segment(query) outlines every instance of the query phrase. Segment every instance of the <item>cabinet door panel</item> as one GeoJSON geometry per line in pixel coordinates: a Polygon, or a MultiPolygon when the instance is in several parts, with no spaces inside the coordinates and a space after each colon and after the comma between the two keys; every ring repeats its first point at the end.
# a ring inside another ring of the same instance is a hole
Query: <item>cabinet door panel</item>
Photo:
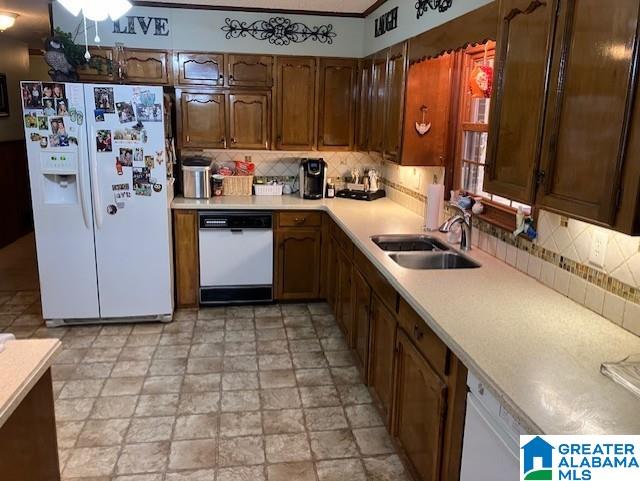
{"type": "Polygon", "coordinates": [[[401,443],[420,481],[437,481],[441,479],[440,470],[443,451],[444,430],[446,417],[447,395],[447,387],[415,348],[404,332],[399,329],[397,344],[395,405],[394,412],[393,434],[401,443]]]}
{"type": "Polygon", "coordinates": [[[320,59],[320,88],[318,115],[318,150],[351,150],[354,144],[355,122],[355,97],[357,66],[357,61],[348,59],[320,59]]]}
{"type": "Polygon", "coordinates": [[[225,94],[182,92],[180,96],[181,137],[182,147],[199,147],[226,148],[225,99],[225,94]]]}
{"type": "Polygon", "coordinates": [[[229,95],[229,112],[230,148],[237,149],[268,149],[270,131],[269,112],[270,94],[266,93],[233,93],[229,95]]]}
{"type": "Polygon", "coordinates": [[[405,91],[406,57],[406,43],[396,46],[390,48],[387,63],[387,68],[385,113],[386,121],[384,132],[383,148],[385,159],[396,162],[398,161],[401,149],[401,143],[403,122],[405,91]]]}
{"type": "Polygon", "coordinates": [[[393,364],[395,347],[396,325],[396,319],[392,312],[387,309],[378,297],[374,295],[372,301],[372,310],[370,332],[371,339],[370,344],[368,381],[380,400],[385,416],[385,422],[389,423],[389,417],[392,403],[393,379],[393,364]]]}
{"type": "Polygon", "coordinates": [[[321,234],[320,229],[283,229],[277,232],[276,241],[278,252],[276,257],[277,261],[277,281],[278,298],[283,300],[292,299],[315,299],[319,296],[321,234]]]}
{"type": "Polygon", "coordinates": [[[247,55],[240,55],[228,54],[228,81],[230,86],[271,87],[273,84],[273,56],[247,55]]]}
{"type": "Polygon", "coordinates": [[[357,131],[356,136],[356,146],[359,151],[367,151],[369,147],[370,121],[371,101],[371,84],[373,62],[371,58],[362,60],[359,64],[358,79],[359,86],[358,91],[357,131]]]}
{"type": "Polygon", "coordinates": [[[339,248],[338,257],[338,300],[339,304],[338,311],[338,321],[343,330],[347,344],[351,345],[353,329],[352,322],[353,318],[352,313],[352,308],[351,285],[352,265],[351,260],[343,250],[339,248]]]}
{"type": "Polygon", "coordinates": [[[277,59],[277,79],[276,148],[284,150],[311,150],[314,146],[315,97],[316,63],[315,58],[285,57],[277,59]]]}
{"type": "Polygon", "coordinates": [[[185,85],[195,84],[219,86],[224,86],[224,62],[222,54],[212,54],[189,52],[177,52],[178,83],[185,85]]]}
{"type": "Polygon", "coordinates": [[[169,52],[159,50],[129,49],[125,49],[127,72],[126,83],[156,84],[168,84],[170,80],[170,71],[169,52]]]}
{"type": "Polygon", "coordinates": [[[545,101],[547,89],[548,56],[557,0],[542,2],[536,0],[503,0],[501,4],[499,30],[497,45],[495,78],[491,109],[488,148],[486,161],[487,169],[483,190],[526,203],[532,203],[535,186],[535,174],[539,161],[545,101]]]}
{"type": "Polygon", "coordinates": [[[436,58],[423,61],[413,64],[409,67],[408,71],[402,154],[401,159],[401,164],[411,166],[440,166],[446,164],[450,117],[452,79],[454,59],[454,54],[444,54],[436,58]],[[415,122],[422,120],[422,111],[425,107],[425,123],[431,123],[431,129],[424,135],[419,135],[415,127],[415,122]],[[424,88],[427,84],[431,88],[424,88]]]}
{"type": "Polygon", "coordinates": [[[634,49],[636,42],[640,4],[637,0],[616,1],[614,9],[610,4],[591,0],[577,1],[562,1],[559,13],[551,76],[554,82],[550,91],[543,146],[541,167],[545,174],[544,181],[539,190],[538,204],[553,210],[606,224],[613,224],[630,118],[634,71],[634,49]]]}
{"type": "Polygon", "coordinates": [[[79,80],[83,82],[111,82],[114,78],[113,51],[112,47],[107,47],[89,46],[88,50],[91,56],[91,59],[89,64],[82,65],[77,67],[77,72],[79,76],[79,80]]]}
{"type": "Polygon", "coordinates": [[[369,131],[369,150],[381,153],[383,152],[383,144],[385,124],[386,72],[387,74],[386,63],[386,54],[380,54],[373,60],[372,75],[371,100],[370,122],[369,131]]]}
{"type": "Polygon", "coordinates": [[[353,324],[353,342],[357,359],[363,371],[363,377],[367,380],[367,372],[369,352],[369,337],[370,325],[371,303],[371,289],[362,275],[355,267],[352,272],[353,324]]]}

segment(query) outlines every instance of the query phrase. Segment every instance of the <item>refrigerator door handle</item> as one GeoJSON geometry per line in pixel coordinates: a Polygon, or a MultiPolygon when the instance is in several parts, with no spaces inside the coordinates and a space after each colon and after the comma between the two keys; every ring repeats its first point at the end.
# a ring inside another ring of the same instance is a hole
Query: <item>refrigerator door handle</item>
{"type": "MultiPolygon", "coordinates": [[[[77,183],[78,194],[82,211],[83,219],[85,226],[88,230],[90,228],[89,219],[89,215],[86,204],[85,200],[84,183],[84,177],[83,179],[84,172],[83,161],[79,158],[80,156],[78,153],[78,163],[77,170],[78,168],[77,183]]],[[[80,152],[80,149],[77,150],[80,152]]]]}
{"type": "Polygon", "coordinates": [[[96,155],[94,148],[91,145],[91,140],[96,138],[95,126],[92,126],[90,135],[89,144],[90,145],[89,152],[91,161],[92,177],[93,182],[92,189],[94,213],[96,220],[96,226],[99,230],[102,226],[102,209],[100,199],[100,194],[99,189],[100,185],[98,179],[98,167],[96,155]]]}

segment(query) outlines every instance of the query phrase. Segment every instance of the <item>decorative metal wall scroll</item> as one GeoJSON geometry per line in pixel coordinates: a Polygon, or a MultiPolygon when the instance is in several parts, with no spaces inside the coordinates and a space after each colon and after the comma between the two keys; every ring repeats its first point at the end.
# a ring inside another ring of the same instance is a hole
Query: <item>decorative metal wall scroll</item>
{"type": "Polygon", "coordinates": [[[375,37],[378,37],[398,27],[398,7],[396,7],[391,10],[383,14],[379,17],[375,19],[375,37]]]}
{"type": "Polygon", "coordinates": [[[432,10],[441,12],[441,13],[446,11],[452,6],[453,0],[417,0],[415,7],[417,11],[416,15],[418,19],[422,17],[427,11],[432,10]]]}
{"type": "Polygon", "coordinates": [[[282,17],[273,17],[268,20],[258,20],[251,23],[226,18],[225,25],[221,28],[226,34],[227,39],[246,37],[249,35],[258,40],[267,41],[272,44],[280,46],[287,45],[291,43],[301,43],[310,39],[321,43],[332,44],[334,39],[337,35],[333,30],[333,25],[329,24],[309,27],[303,23],[297,22],[292,22],[290,19],[282,17]]]}

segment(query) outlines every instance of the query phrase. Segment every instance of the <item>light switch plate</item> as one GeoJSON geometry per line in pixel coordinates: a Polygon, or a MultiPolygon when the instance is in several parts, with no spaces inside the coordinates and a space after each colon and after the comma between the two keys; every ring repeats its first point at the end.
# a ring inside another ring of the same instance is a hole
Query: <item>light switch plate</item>
{"type": "Polygon", "coordinates": [[[606,255],[609,237],[609,234],[605,231],[599,229],[595,229],[593,233],[590,256],[589,257],[589,262],[593,265],[597,267],[603,268],[605,264],[606,255]]]}

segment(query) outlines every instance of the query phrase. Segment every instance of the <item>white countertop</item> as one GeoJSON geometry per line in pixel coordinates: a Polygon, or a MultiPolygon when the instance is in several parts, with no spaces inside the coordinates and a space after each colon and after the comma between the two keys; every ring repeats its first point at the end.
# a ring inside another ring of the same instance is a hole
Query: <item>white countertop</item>
{"type": "Polygon", "coordinates": [[[601,362],[621,360],[631,354],[640,353],[640,339],[634,335],[484,252],[474,249],[468,254],[482,264],[482,268],[463,270],[411,270],[400,267],[369,239],[375,234],[418,233],[422,231],[422,218],[388,199],[366,202],[343,199],[311,201],[285,196],[281,197],[222,197],[203,202],[175,198],[173,209],[315,209],[327,211],[402,296],[465,364],[489,385],[531,433],[550,434],[640,434],[640,400],[599,373],[601,362]]]}
{"type": "Polygon", "coordinates": [[[62,347],[59,339],[31,339],[29,340],[15,340],[6,342],[4,350],[0,354],[0,427],[4,424],[37,382],[51,365],[55,354],[62,347]]]}

